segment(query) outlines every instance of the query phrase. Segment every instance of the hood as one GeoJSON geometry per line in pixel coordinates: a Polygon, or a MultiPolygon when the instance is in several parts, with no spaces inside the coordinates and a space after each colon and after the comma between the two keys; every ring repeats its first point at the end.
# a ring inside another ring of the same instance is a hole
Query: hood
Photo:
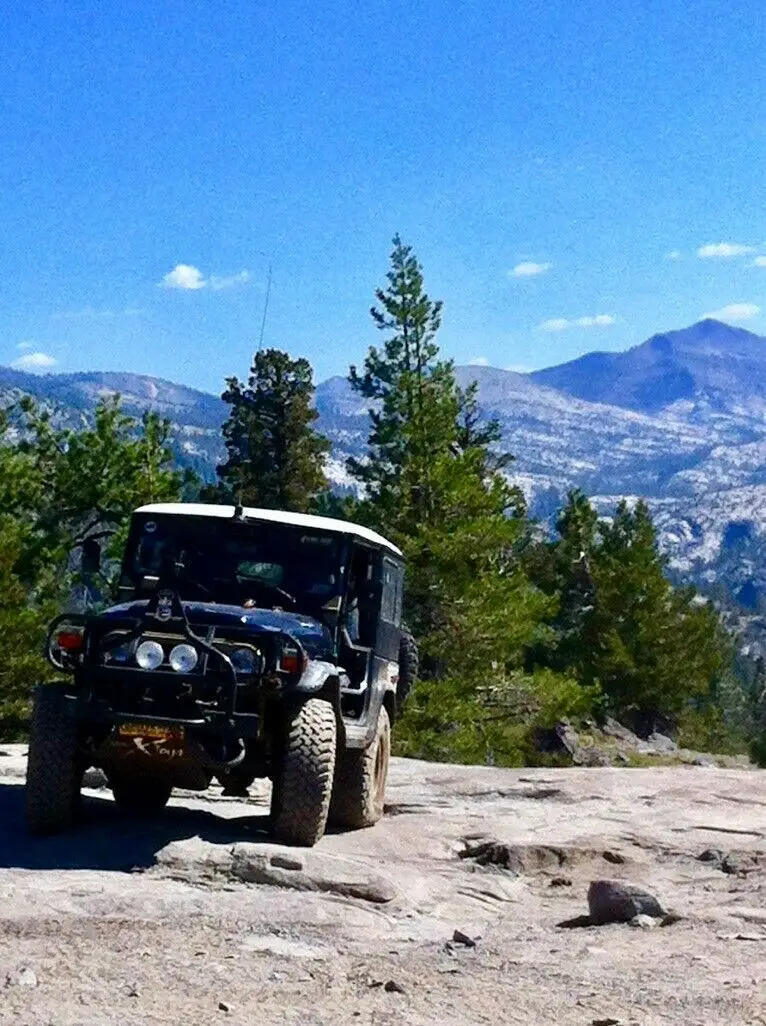
{"type": "MultiPolygon", "coordinates": [[[[293,637],[301,643],[311,658],[332,657],[332,635],[327,627],[314,618],[296,613],[277,611],[259,608],[248,609],[235,605],[202,602],[184,601],[182,604],[190,626],[194,629],[215,626],[252,626],[254,632],[280,631],[293,637]]],[[[143,614],[148,604],[146,599],[113,606],[103,612],[101,617],[110,618],[143,614]]]]}

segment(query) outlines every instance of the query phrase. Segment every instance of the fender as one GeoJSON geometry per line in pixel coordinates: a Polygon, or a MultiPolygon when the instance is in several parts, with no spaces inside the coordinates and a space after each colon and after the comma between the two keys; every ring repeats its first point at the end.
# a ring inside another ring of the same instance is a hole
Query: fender
{"type": "Polygon", "coordinates": [[[328,689],[334,697],[340,693],[340,672],[337,666],[329,662],[321,660],[311,660],[307,665],[298,681],[294,686],[293,690],[303,694],[317,694],[328,689]]]}

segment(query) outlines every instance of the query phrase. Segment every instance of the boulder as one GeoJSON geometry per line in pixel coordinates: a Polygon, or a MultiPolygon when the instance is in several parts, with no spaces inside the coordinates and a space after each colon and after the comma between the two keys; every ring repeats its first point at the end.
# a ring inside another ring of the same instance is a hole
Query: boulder
{"type": "Polygon", "coordinates": [[[639,916],[647,916],[658,919],[664,917],[666,913],[656,898],[648,892],[636,886],[616,881],[598,880],[591,883],[588,892],[588,901],[590,917],[593,925],[604,925],[610,923],[627,923],[639,916]]]}

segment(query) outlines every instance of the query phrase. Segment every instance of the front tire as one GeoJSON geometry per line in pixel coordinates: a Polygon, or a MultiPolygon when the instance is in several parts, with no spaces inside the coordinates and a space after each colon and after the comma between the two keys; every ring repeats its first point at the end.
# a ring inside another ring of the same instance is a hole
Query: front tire
{"type": "Polygon", "coordinates": [[[282,751],[277,757],[274,773],[271,810],[274,836],[279,842],[310,848],[324,835],[327,822],[335,767],[337,740],[337,725],[335,711],[328,701],[318,698],[310,698],[301,704],[291,715],[287,724],[282,751]]]}
{"type": "Polygon", "coordinates": [[[367,748],[359,750],[350,749],[339,753],[329,819],[333,825],[350,829],[359,829],[371,827],[381,819],[384,809],[386,784],[391,752],[391,726],[387,710],[381,706],[374,738],[367,748]]]}
{"type": "Polygon", "coordinates": [[[61,688],[55,685],[39,685],[34,691],[26,776],[26,819],[30,833],[40,835],[62,832],[73,825],[79,801],[82,775],[77,748],[77,725],[70,702],[61,688]]]}

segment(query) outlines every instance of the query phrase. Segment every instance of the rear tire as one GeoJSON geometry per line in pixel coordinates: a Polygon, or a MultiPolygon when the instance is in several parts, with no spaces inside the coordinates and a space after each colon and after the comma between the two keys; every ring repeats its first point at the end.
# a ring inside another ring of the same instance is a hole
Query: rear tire
{"type": "Polygon", "coordinates": [[[274,837],[280,842],[310,848],[323,836],[327,822],[335,767],[337,740],[337,725],[334,707],[327,701],[319,698],[310,698],[302,703],[291,715],[288,722],[282,750],[274,770],[271,811],[274,837]]]}
{"type": "Polygon", "coordinates": [[[39,685],[34,691],[26,776],[26,818],[30,833],[40,835],[62,832],[73,825],[79,803],[82,771],[77,748],[77,725],[70,702],[61,688],[55,685],[39,685]]]}
{"type": "Polygon", "coordinates": [[[375,736],[368,747],[360,750],[348,749],[339,753],[329,817],[332,825],[352,829],[370,828],[381,819],[384,810],[385,792],[391,749],[391,726],[387,710],[381,705],[375,736]]]}
{"type": "Polygon", "coordinates": [[[109,775],[109,782],[111,786],[115,803],[120,810],[132,815],[151,815],[160,811],[167,805],[172,793],[172,784],[160,777],[144,772],[127,772],[123,771],[112,771],[109,775]]]}
{"type": "Polygon", "coordinates": [[[400,709],[409,695],[418,679],[419,669],[419,650],[415,639],[406,626],[402,625],[399,654],[399,678],[397,688],[397,704],[400,709]]]}

